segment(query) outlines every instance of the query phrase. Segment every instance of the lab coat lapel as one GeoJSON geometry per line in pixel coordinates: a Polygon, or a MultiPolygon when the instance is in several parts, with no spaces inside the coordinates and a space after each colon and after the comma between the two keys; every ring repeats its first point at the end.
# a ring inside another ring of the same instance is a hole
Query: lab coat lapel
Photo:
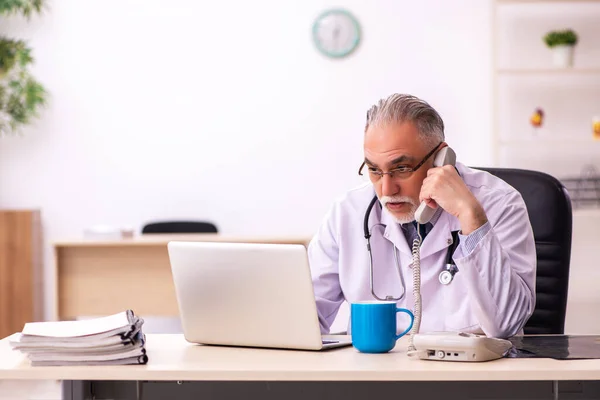
{"type": "Polygon", "coordinates": [[[453,217],[445,211],[442,211],[438,219],[432,229],[428,234],[426,238],[423,242],[420,251],[422,259],[441,250],[447,249],[452,242],[452,237],[451,233],[453,224],[452,221],[453,217]]]}
{"type": "Polygon", "coordinates": [[[393,217],[384,206],[381,210],[381,221],[386,227],[384,234],[384,237],[393,243],[396,248],[402,253],[410,255],[411,253],[408,244],[399,224],[398,224],[393,217]]]}

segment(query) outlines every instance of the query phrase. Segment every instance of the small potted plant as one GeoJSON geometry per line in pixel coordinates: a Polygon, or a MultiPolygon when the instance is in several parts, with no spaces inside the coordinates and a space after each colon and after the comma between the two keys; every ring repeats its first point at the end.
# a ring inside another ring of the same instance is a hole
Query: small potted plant
{"type": "Polygon", "coordinates": [[[553,61],[555,66],[560,67],[571,67],[573,64],[573,58],[574,48],[578,41],[578,35],[571,29],[566,29],[564,30],[557,30],[548,32],[544,37],[544,41],[549,48],[553,50],[553,61]]]}

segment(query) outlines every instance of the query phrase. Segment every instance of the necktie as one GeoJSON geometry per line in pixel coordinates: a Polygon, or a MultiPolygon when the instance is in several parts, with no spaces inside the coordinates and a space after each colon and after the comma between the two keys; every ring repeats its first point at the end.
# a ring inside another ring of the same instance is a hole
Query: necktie
{"type": "MultiPolygon", "coordinates": [[[[421,239],[423,242],[427,234],[430,229],[431,223],[427,223],[425,224],[420,224],[419,226],[419,230],[421,235],[421,239]]],[[[417,223],[416,221],[412,221],[413,225],[415,228],[415,233],[417,229],[417,223]]]]}

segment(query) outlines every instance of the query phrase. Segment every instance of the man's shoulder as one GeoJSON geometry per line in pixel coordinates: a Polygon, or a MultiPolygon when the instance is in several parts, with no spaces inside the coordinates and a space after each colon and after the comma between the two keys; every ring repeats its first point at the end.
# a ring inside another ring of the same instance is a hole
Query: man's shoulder
{"type": "Polygon", "coordinates": [[[331,222],[340,223],[346,221],[355,219],[357,213],[363,214],[371,201],[375,195],[374,189],[371,183],[362,183],[347,190],[339,195],[333,200],[329,210],[325,218],[331,222]]]}
{"type": "Polygon", "coordinates": [[[371,183],[363,183],[345,191],[334,199],[327,213],[324,218],[323,223],[327,224],[330,228],[339,230],[351,225],[361,222],[364,214],[370,202],[376,194],[371,183]]]}
{"type": "Polygon", "coordinates": [[[457,168],[467,187],[476,195],[491,195],[500,197],[511,194],[518,194],[518,191],[504,180],[484,170],[466,166],[463,164],[457,163],[457,168]]]}
{"type": "Polygon", "coordinates": [[[348,190],[337,198],[334,202],[337,207],[346,208],[363,208],[367,206],[370,201],[375,195],[375,192],[372,184],[368,182],[358,185],[348,190]]]}

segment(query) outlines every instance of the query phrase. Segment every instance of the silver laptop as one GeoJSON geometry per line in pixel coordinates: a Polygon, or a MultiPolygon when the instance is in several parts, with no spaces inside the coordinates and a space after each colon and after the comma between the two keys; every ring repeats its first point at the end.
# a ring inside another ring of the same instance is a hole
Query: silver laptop
{"type": "Polygon", "coordinates": [[[210,242],[191,242],[173,241],[168,243],[168,250],[184,336],[188,342],[203,344],[311,350],[318,350],[351,345],[350,336],[321,336],[306,248],[302,245],[210,242]]]}

